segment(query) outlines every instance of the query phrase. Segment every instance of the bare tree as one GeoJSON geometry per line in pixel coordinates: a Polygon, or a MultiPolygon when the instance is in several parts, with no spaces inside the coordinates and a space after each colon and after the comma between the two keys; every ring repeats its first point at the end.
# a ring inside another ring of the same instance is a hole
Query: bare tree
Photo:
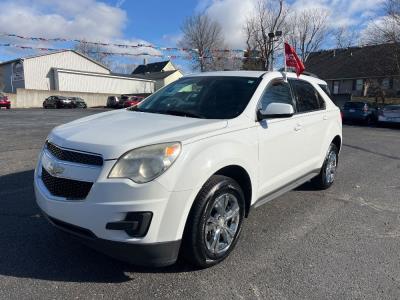
{"type": "Polygon", "coordinates": [[[306,62],[311,52],[319,50],[327,35],[328,28],[327,27],[327,22],[329,15],[327,10],[320,8],[313,8],[309,9],[305,9],[294,13],[290,16],[290,22],[288,22],[288,32],[289,30],[288,39],[291,44],[296,50],[303,62],[306,62]]]}
{"type": "MultiPolygon", "coordinates": [[[[268,35],[270,33],[274,33],[279,30],[284,30],[286,15],[287,17],[287,10],[284,6],[284,0],[259,0],[256,5],[255,10],[255,14],[249,17],[246,22],[244,30],[245,30],[247,50],[247,57],[242,68],[247,69],[255,69],[268,70],[271,65],[271,58],[274,48],[268,35]],[[256,56],[259,59],[255,59],[256,56]]],[[[280,40],[276,46],[279,46],[280,40]]]]}
{"type": "Polygon", "coordinates": [[[336,48],[347,48],[356,44],[358,39],[357,38],[356,32],[353,30],[349,30],[346,26],[342,26],[333,31],[333,35],[335,40],[335,44],[336,48]]]}
{"type": "Polygon", "coordinates": [[[383,4],[385,15],[381,18],[376,21],[371,23],[365,31],[364,34],[363,42],[368,43],[400,43],[400,0],[386,0],[383,4]]]}
{"type": "Polygon", "coordinates": [[[222,31],[220,24],[212,20],[206,14],[199,14],[187,18],[184,22],[181,28],[183,35],[182,39],[177,43],[181,48],[196,49],[198,50],[193,52],[194,60],[194,68],[198,69],[202,72],[210,70],[214,70],[221,67],[221,62],[217,63],[215,57],[220,56],[221,52],[215,52],[215,49],[219,49],[224,48],[224,41],[222,31]]]}
{"type": "Polygon", "coordinates": [[[109,57],[106,53],[107,51],[105,48],[99,45],[92,43],[87,42],[85,41],[81,41],[75,45],[74,49],[79,52],[106,66],[110,66],[111,64],[109,57]]]}

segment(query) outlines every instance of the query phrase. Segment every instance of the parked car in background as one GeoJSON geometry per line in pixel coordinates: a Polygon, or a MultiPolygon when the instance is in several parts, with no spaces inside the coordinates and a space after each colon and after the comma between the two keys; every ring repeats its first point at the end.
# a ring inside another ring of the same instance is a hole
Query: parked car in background
{"type": "Polygon", "coordinates": [[[378,117],[378,122],[381,123],[399,123],[400,125],[400,105],[388,105],[383,108],[379,110],[378,117]]]}
{"type": "Polygon", "coordinates": [[[119,104],[120,98],[116,96],[110,96],[107,98],[106,107],[111,108],[118,108],[119,104]]]}
{"type": "MultiPolygon", "coordinates": [[[[128,109],[89,116],[78,121],[56,127],[49,135],[42,150],[34,175],[36,200],[43,213],[53,225],[79,238],[97,250],[135,264],[161,266],[173,264],[179,255],[198,267],[209,267],[220,262],[230,254],[238,240],[244,219],[256,208],[310,180],[318,189],[327,189],[334,183],[342,140],[342,125],[339,109],[319,86],[327,83],[312,77],[290,73],[284,78],[281,72],[260,72],[238,71],[204,73],[184,77],[159,90],[138,105],[128,109]]],[[[265,249],[255,249],[253,254],[262,253],[265,249]]],[[[257,238],[263,238],[263,233],[259,231],[257,238]]]]}
{"type": "Polygon", "coordinates": [[[87,105],[83,98],[77,97],[69,97],[68,99],[72,100],[72,106],[75,108],[87,108],[87,105]]]}
{"type": "Polygon", "coordinates": [[[145,98],[141,96],[130,96],[127,100],[123,102],[123,107],[125,108],[137,105],[138,104],[145,98]]]}
{"type": "Polygon", "coordinates": [[[63,108],[86,108],[87,106],[85,102],[82,98],[76,97],[67,97],[69,98],[62,96],[51,96],[47,98],[46,98],[44,102],[43,103],[43,108],[47,109],[50,108],[58,108],[56,109],[63,108]]]}
{"type": "Polygon", "coordinates": [[[344,104],[342,111],[343,122],[362,122],[368,125],[373,123],[377,121],[377,108],[371,104],[367,102],[361,101],[349,101],[344,104]]]}
{"type": "Polygon", "coordinates": [[[9,100],[7,96],[2,93],[0,93],[0,108],[1,108],[5,107],[3,108],[10,109],[11,107],[11,102],[9,100]]]}

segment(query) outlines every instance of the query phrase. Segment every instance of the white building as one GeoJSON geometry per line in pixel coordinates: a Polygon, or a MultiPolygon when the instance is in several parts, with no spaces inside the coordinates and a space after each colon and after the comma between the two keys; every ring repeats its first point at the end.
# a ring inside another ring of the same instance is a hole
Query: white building
{"type": "Polygon", "coordinates": [[[31,56],[2,63],[0,63],[0,89],[7,93],[15,93],[18,88],[33,90],[96,93],[113,94],[117,95],[121,94],[150,93],[154,92],[155,86],[155,81],[143,78],[133,78],[129,76],[114,75],[107,67],[80,53],[72,50],[61,51],[38,55],[31,56]]]}

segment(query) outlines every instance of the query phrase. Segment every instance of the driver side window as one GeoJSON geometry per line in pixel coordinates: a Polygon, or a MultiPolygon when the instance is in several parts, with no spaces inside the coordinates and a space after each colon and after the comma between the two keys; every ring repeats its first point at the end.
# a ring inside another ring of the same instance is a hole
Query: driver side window
{"type": "Polygon", "coordinates": [[[261,110],[265,110],[269,104],[273,102],[276,103],[283,103],[293,105],[293,100],[289,84],[286,82],[282,80],[275,80],[267,86],[261,98],[260,105],[261,110]]]}

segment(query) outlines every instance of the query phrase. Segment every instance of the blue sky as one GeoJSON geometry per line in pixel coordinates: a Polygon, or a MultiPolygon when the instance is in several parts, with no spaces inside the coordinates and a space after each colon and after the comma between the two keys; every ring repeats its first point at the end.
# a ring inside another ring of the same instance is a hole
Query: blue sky
{"type": "MultiPolygon", "coordinates": [[[[243,25],[246,19],[253,12],[255,0],[80,0],[0,0],[0,10],[2,14],[0,21],[0,32],[11,33],[35,37],[85,39],[91,41],[113,42],[130,44],[141,43],[150,43],[161,46],[174,46],[180,36],[180,27],[185,18],[197,12],[203,11],[221,24],[226,44],[232,48],[244,48],[243,25]]],[[[286,4],[290,12],[307,8],[323,8],[329,12],[328,26],[332,30],[342,25],[360,33],[372,23],[377,22],[382,14],[380,7],[383,0],[288,0],[286,4]]],[[[37,42],[6,38],[0,35],[0,43],[12,43],[37,47],[60,48],[73,48],[73,43],[57,43],[37,42]]],[[[38,52],[11,48],[0,47],[0,61],[26,56],[38,52]]],[[[113,60],[126,64],[136,64],[142,62],[144,58],[119,58],[113,60]]],[[[190,65],[186,60],[178,59],[174,63],[186,71],[190,71],[190,65]]],[[[324,48],[332,46],[332,40],[327,39],[324,48]]],[[[117,52],[122,50],[111,46],[107,51],[117,52]]],[[[154,54],[167,54],[171,55],[180,53],[161,53],[155,50],[150,51],[154,54]]],[[[152,58],[148,61],[156,61],[160,58],[152,58]]],[[[141,49],[128,51],[144,51],[141,49]]]]}

